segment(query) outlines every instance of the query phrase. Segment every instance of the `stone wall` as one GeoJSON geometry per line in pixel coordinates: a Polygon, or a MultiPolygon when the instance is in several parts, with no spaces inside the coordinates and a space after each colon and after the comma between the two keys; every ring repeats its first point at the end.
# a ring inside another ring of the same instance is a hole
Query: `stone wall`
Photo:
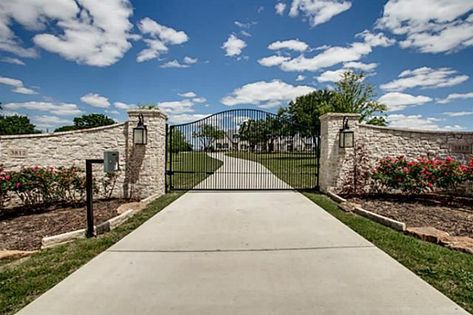
{"type": "Polygon", "coordinates": [[[325,192],[330,186],[337,190],[341,190],[343,186],[350,182],[348,177],[354,168],[354,162],[362,156],[368,161],[363,163],[362,167],[366,169],[373,167],[382,158],[389,156],[396,156],[403,155],[410,159],[414,159],[421,156],[432,157],[442,157],[451,156],[463,162],[467,162],[473,155],[473,132],[439,131],[431,131],[382,127],[367,125],[358,123],[360,115],[354,114],[329,113],[320,118],[321,124],[320,189],[325,192]],[[343,121],[343,117],[348,117],[350,129],[355,132],[355,148],[339,148],[339,134],[343,121]]]}
{"type": "MultiPolygon", "coordinates": [[[[119,151],[120,169],[114,193],[115,197],[145,198],[155,194],[163,194],[165,189],[164,182],[165,132],[166,116],[158,110],[130,110],[129,115],[129,121],[124,123],[90,129],[55,133],[7,136],[0,136],[0,165],[7,170],[18,170],[23,167],[38,166],[67,167],[75,165],[85,169],[85,159],[103,159],[103,151],[119,151]],[[139,113],[143,114],[148,131],[148,145],[133,145],[132,128],[137,125],[139,113]]],[[[94,175],[100,178],[103,174],[103,165],[94,165],[94,175]]]]}

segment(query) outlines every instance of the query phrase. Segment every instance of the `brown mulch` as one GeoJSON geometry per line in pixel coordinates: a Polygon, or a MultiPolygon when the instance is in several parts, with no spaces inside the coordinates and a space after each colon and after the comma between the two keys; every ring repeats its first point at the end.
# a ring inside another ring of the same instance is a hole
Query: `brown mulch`
{"type": "MultiPolygon", "coordinates": [[[[41,239],[46,236],[51,236],[84,228],[86,227],[86,209],[84,204],[76,207],[70,206],[46,209],[33,213],[28,213],[16,216],[9,215],[9,216],[0,217],[0,250],[6,249],[11,250],[33,250],[41,248],[41,239]]],[[[111,200],[99,200],[95,201],[93,206],[95,222],[96,225],[118,215],[116,210],[120,205],[130,201],[123,199],[113,199],[111,200]]]]}
{"type": "Polygon", "coordinates": [[[365,209],[373,212],[405,223],[409,227],[420,227],[431,226],[455,236],[464,236],[473,237],[473,198],[430,195],[414,197],[408,197],[400,195],[387,195],[383,196],[372,196],[360,198],[349,198],[349,201],[359,204],[365,209]]]}

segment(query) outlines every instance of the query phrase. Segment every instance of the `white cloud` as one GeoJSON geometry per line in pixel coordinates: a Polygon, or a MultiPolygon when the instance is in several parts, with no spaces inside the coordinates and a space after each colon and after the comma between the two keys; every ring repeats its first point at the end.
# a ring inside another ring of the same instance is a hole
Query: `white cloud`
{"type": "Polygon", "coordinates": [[[110,102],[109,102],[108,98],[102,96],[96,93],[88,93],[80,98],[81,101],[89,105],[96,107],[102,108],[106,108],[110,106],[110,102]]]}
{"type": "Polygon", "coordinates": [[[263,66],[268,67],[276,66],[282,64],[282,63],[291,59],[290,57],[276,55],[272,55],[274,56],[265,57],[258,60],[258,63],[263,66]]]}
{"type": "Polygon", "coordinates": [[[173,28],[164,26],[151,19],[147,17],[140,21],[138,27],[142,34],[147,34],[154,38],[158,38],[162,41],[167,44],[176,45],[181,44],[188,41],[190,39],[184,31],[177,31],[173,28]]]}
{"type": "Polygon", "coordinates": [[[401,128],[413,129],[432,130],[460,130],[465,129],[458,125],[450,125],[440,126],[439,122],[443,121],[442,119],[430,117],[424,117],[421,115],[413,115],[395,114],[391,114],[393,115],[388,115],[387,119],[390,127],[401,128]]]}
{"type": "Polygon", "coordinates": [[[364,64],[366,63],[358,62],[346,62],[348,63],[344,63],[343,67],[347,69],[355,69],[367,72],[374,70],[378,65],[379,64],[374,63],[364,64]]]}
{"type": "Polygon", "coordinates": [[[131,46],[129,42],[130,32],[133,26],[129,21],[133,9],[127,0],[115,0],[105,1],[83,0],[72,1],[58,0],[42,1],[26,0],[24,1],[4,1],[0,7],[0,50],[5,50],[23,57],[36,57],[38,52],[33,48],[24,48],[10,27],[16,23],[28,30],[36,33],[31,40],[38,46],[50,52],[58,54],[66,59],[82,64],[97,66],[108,66],[119,60],[131,46]]]}
{"type": "Polygon", "coordinates": [[[157,39],[144,39],[144,41],[147,45],[149,47],[142,50],[138,53],[137,58],[136,57],[137,62],[142,62],[157,58],[161,55],[160,54],[168,52],[168,47],[161,41],[157,39]]]}
{"type": "Polygon", "coordinates": [[[183,60],[184,63],[187,64],[193,64],[197,63],[198,59],[197,58],[193,58],[188,56],[185,56],[183,60]]]}
{"type": "Polygon", "coordinates": [[[24,102],[20,103],[16,102],[9,103],[2,105],[5,109],[12,110],[17,110],[22,109],[38,111],[46,111],[51,113],[55,115],[63,116],[78,115],[83,112],[78,108],[76,104],[66,103],[39,102],[35,101],[30,102],[24,102]]]}
{"type": "Polygon", "coordinates": [[[317,77],[316,78],[317,81],[322,83],[323,82],[337,82],[341,80],[342,76],[346,71],[346,69],[339,69],[337,70],[329,70],[322,73],[317,77]]]}
{"type": "Polygon", "coordinates": [[[169,117],[169,121],[174,124],[178,124],[190,122],[202,119],[210,115],[208,114],[170,114],[169,117]]]}
{"type": "Polygon", "coordinates": [[[294,17],[298,16],[300,11],[308,19],[309,23],[312,27],[329,21],[333,17],[351,8],[351,1],[335,0],[293,0],[289,12],[289,16],[294,17]]]}
{"type": "Polygon", "coordinates": [[[402,110],[410,106],[417,105],[422,105],[433,100],[430,97],[421,95],[416,96],[404,93],[396,92],[390,92],[380,97],[377,101],[388,106],[388,111],[397,111],[402,110]]]}
{"type": "Polygon", "coordinates": [[[462,111],[458,112],[447,112],[441,113],[444,115],[451,117],[460,117],[473,115],[473,111],[462,111]]]}
{"type": "Polygon", "coordinates": [[[452,52],[466,47],[473,46],[473,1],[469,0],[457,0],[453,1],[445,0],[390,0],[385,4],[383,15],[377,22],[377,27],[388,30],[404,39],[400,44],[403,48],[414,48],[422,52],[428,53],[452,52]]]}
{"type": "Polygon", "coordinates": [[[299,75],[296,77],[296,81],[301,81],[305,80],[305,76],[301,75],[299,75]]]}
{"type": "Polygon", "coordinates": [[[234,24],[238,26],[240,28],[248,29],[252,27],[252,26],[257,24],[257,22],[251,21],[253,22],[242,23],[244,22],[235,21],[234,24]]]}
{"type": "Polygon", "coordinates": [[[243,49],[247,46],[245,42],[237,37],[235,35],[231,34],[221,47],[225,50],[225,55],[230,57],[237,56],[241,54],[243,49]]]}
{"type": "Polygon", "coordinates": [[[24,86],[24,83],[20,80],[7,77],[0,76],[0,84],[8,85],[12,88],[11,91],[15,93],[24,94],[28,95],[37,94],[37,92],[31,89],[24,86]]]}
{"type": "Polygon", "coordinates": [[[365,31],[357,35],[357,37],[362,38],[363,41],[355,42],[346,47],[335,46],[333,47],[325,47],[318,49],[319,53],[312,57],[307,57],[302,54],[295,58],[283,62],[278,65],[282,71],[315,71],[341,63],[347,63],[357,61],[372,52],[372,48],[378,46],[388,46],[393,44],[393,41],[389,39],[382,33],[374,34],[365,31]]]}
{"type": "Polygon", "coordinates": [[[308,49],[310,47],[306,43],[297,39],[293,40],[278,41],[271,43],[268,47],[268,49],[273,50],[278,50],[285,49],[292,50],[300,52],[302,52],[308,49]]]}
{"type": "Polygon", "coordinates": [[[221,103],[228,106],[231,106],[243,104],[251,104],[263,107],[276,107],[297,97],[314,91],[314,88],[307,86],[294,86],[279,80],[274,80],[272,81],[260,81],[247,84],[239,88],[234,90],[231,94],[226,96],[221,99],[221,103]]]}
{"type": "Polygon", "coordinates": [[[149,46],[138,53],[137,60],[138,62],[142,62],[157,58],[162,54],[169,51],[168,45],[178,45],[187,42],[189,39],[188,35],[183,31],[178,31],[170,27],[164,26],[147,17],[139,21],[138,27],[141,33],[151,37],[142,40],[149,46]]]}
{"type": "Polygon", "coordinates": [[[409,88],[419,87],[426,88],[434,88],[454,86],[463,82],[470,78],[466,75],[458,75],[456,70],[449,68],[441,68],[435,69],[427,67],[422,67],[412,70],[406,70],[400,73],[397,79],[381,85],[380,88],[384,90],[393,91],[402,91],[409,88]]]}
{"type": "Polygon", "coordinates": [[[177,114],[193,112],[195,110],[191,107],[193,107],[194,103],[189,99],[183,99],[185,100],[175,101],[167,101],[158,103],[158,106],[164,113],[169,114],[177,114]]]}
{"type": "Polygon", "coordinates": [[[187,64],[181,64],[178,60],[174,59],[175,60],[169,61],[160,65],[161,68],[187,68],[190,66],[187,64]]]}
{"type": "Polygon", "coordinates": [[[129,104],[122,102],[114,102],[113,104],[115,108],[122,109],[122,110],[126,110],[131,109],[136,107],[137,106],[133,104],[129,104]]]}
{"type": "Polygon", "coordinates": [[[40,115],[38,116],[33,116],[32,119],[33,124],[34,124],[39,128],[43,129],[55,127],[59,125],[71,125],[72,123],[70,120],[64,119],[57,116],[49,115],[40,115]]]}
{"type": "Polygon", "coordinates": [[[451,102],[455,100],[463,100],[473,98],[473,92],[468,92],[470,93],[455,93],[449,94],[446,98],[442,99],[436,99],[437,103],[444,104],[451,102]]]}
{"type": "Polygon", "coordinates": [[[189,92],[181,93],[178,94],[179,96],[187,98],[192,98],[197,96],[198,95],[194,92],[190,91],[189,92]]]}
{"type": "Polygon", "coordinates": [[[191,100],[195,103],[204,103],[208,100],[206,98],[202,97],[196,97],[191,100]]]}
{"type": "Polygon", "coordinates": [[[275,7],[276,14],[281,15],[283,15],[286,8],[286,4],[281,2],[280,2],[276,4],[275,7]]]}
{"type": "Polygon", "coordinates": [[[372,75],[374,74],[373,70],[377,67],[377,64],[375,63],[366,64],[361,62],[348,62],[343,64],[343,68],[336,70],[329,70],[322,73],[317,77],[315,77],[318,82],[337,82],[341,80],[344,73],[348,71],[358,70],[365,71],[367,75],[372,75]]]}
{"type": "Polygon", "coordinates": [[[20,65],[25,65],[25,63],[21,60],[17,58],[8,57],[4,57],[0,59],[1,62],[13,64],[20,65]]]}

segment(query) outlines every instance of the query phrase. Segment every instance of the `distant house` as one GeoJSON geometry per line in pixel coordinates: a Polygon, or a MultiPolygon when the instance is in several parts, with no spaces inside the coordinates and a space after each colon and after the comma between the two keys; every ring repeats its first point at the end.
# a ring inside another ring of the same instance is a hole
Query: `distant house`
{"type": "MultiPolygon", "coordinates": [[[[259,143],[252,149],[256,152],[311,152],[316,149],[317,141],[318,140],[311,137],[304,137],[297,134],[294,136],[284,136],[276,137],[267,141],[266,143],[259,143]]],[[[236,130],[230,130],[225,132],[225,136],[221,139],[215,140],[214,147],[215,151],[247,151],[251,150],[249,142],[246,140],[241,140],[236,130]]]]}

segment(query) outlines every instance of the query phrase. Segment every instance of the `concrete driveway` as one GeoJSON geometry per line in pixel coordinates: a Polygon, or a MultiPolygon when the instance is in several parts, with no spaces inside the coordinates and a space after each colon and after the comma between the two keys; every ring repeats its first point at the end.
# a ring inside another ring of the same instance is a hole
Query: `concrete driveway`
{"type": "Polygon", "coordinates": [[[464,310],[377,248],[297,192],[195,192],[187,193],[115,245],[97,257],[22,310],[19,314],[102,314],[285,314],[468,314],[464,310]]]}
{"type": "Polygon", "coordinates": [[[291,189],[291,186],[277,177],[268,169],[260,163],[244,159],[236,158],[228,156],[223,152],[207,153],[212,158],[217,159],[223,162],[222,166],[215,171],[214,174],[208,177],[196,186],[197,189],[281,189],[291,189]]]}

